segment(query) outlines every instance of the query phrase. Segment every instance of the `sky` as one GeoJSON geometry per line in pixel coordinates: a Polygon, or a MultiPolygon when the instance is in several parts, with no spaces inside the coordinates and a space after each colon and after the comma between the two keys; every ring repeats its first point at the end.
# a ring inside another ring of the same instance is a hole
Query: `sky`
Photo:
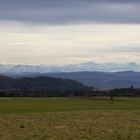
{"type": "Polygon", "coordinates": [[[119,63],[123,63],[134,62],[140,64],[140,0],[0,0],[0,63],[5,64],[35,64],[55,65],[74,64],[86,62],[91,62],[104,63],[108,62],[119,63]]]}

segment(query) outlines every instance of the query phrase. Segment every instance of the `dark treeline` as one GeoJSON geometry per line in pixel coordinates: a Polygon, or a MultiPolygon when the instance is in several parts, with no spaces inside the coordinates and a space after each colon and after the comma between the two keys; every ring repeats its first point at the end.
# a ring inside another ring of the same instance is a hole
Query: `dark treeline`
{"type": "Polygon", "coordinates": [[[0,90],[0,97],[62,97],[79,96],[105,96],[122,97],[120,96],[127,97],[135,97],[140,96],[140,89],[138,89],[132,88],[134,89],[128,88],[115,89],[107,90],[94,90],[91,88],[89,88],[85,87],[80,89],[76,89],[76,87],[72,89],[64,87],[60,88],[56,88],[56,90],[53,86],[53,88],[44,89],[40,88],[32,89],[10,89],[0,90]]]}
{"type": "Polygon", "coordinates": [[[118,97],[116,96],[121,97],[122,96],[127,97],[132,96],[130,97],[140,96],[140,89],[138,88],[131,87],[129,88],[119,88],[104,90],[94,90],[92,95],[95,96],[115,96],[118,97]]]}
{"type": "Polygon", "coordinates": [[[4,76],[0,76],[0,97],[60,97],[79,96],[108,96],[112,97],[117,96],[140,96],[140,89],[137,89],[133,87],[128,88],[110,89],[106,90],[96,89],[92,87],[88,87],[78,82],[73,80],[56,78],[48,77],[38,77],[30,78],[32,77],[16,78],[11,78],[4,76]]]}
{"type": "Polygon", "coordinates": [[[84,94],[88,92],[87,96],[88,95],[90,94],[88,93],[92,91],[87,92],[89,91],[87,90],[62,90],[60,91],[56,90],[52,90],[50,91],[41,89],[33,90],[28,90],[21,89],[17,90],[6,90],[0,91],[0,97],[64,97],[79,96],[83,96],[87,94],[84,94]]]}
{"type": "Polygon", "coordinates": [[[38,77],[30,78],[32,77],[16,78],[11,78],[3,76],[0,76],[0,97],[53,97],[70,96],[74,96],[83,95],[86,93],[91,93],[93,88],[85,86],[82,84],[78,82],[73,80],[56,78],[48,77],[38,77]]]}

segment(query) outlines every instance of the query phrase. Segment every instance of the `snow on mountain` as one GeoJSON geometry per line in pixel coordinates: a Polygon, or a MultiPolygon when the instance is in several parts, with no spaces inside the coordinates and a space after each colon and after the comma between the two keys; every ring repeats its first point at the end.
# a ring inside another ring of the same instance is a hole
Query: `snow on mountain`
{"type": "Polygon", "coordinates": [[[95,71],[110,72],[127,71],[140,71],[140,65],[137,64],[132,62],[130,63],[125,64],[107,63],[103,63],[87,62],[89,63],[74,64],[62,66],[55,66],[37,65],[32,65],[12,64],[0,64],[0,73],[24,73],[28,72],[33,73],[46,73],[63,72],[68,72],[85,71],[95,71]]]}

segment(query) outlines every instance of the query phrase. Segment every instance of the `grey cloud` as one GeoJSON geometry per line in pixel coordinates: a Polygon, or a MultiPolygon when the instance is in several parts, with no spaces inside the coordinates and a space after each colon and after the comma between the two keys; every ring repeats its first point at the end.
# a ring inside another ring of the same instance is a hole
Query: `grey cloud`
{"type": "Polygon", "coordinates": [[[135,46],[131,47],[126,46],[128,47],[121,46],[123,47],[117,46],[119,47],[113,47],[103,50],[99,51],[105,53],[140,53],[140,47],[133,47],[135,46]]]}
{"type": "Polygon", "coordinates": [[[139,24],[140,22],[140,1],[138,0],[1,0],[0,3],[0,21],[10,20],[14,21],[32,23],[39,24],[37,23],[50,24],[64,24],[85,23],[135,23],[139,24]]]}

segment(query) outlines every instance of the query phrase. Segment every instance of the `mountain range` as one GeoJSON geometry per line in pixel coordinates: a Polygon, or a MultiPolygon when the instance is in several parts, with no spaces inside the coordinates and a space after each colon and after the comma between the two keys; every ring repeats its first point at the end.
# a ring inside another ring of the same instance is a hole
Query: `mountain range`
{"type": "Polygon", "coordinates": [[[55,77],[59,78],[70,79],[78,81],[88,86],[92,86],[96,88],[106,89],[115,88],[128,88],[132,86],[136,88],[140,88],[140,72],[128,71],[124,71],[122,72],[80,72],[62,73],[56,73],[44,74],[47,76],[55,77]]]}
{"type": "Polygon", "coordinates": [[[9,76],[14,78],[29,77],[36,77],[40,76],[47,77],[52,77],[65,79],[69,79],[77,81],[87,86],[103,89],[121,88],[128,88],[132,86],[136,88],[140,88],[140,72],[129,71],[115,72],[92,72],[84,71],[82,72],[67,72],[49,73],[27,73],[13,74],[9,74],[9,76]]]}
{"type": "Polygon", "coordinates": [[[72,65],[60,66],[56,66],[36,65],[16,65],[0,64],[0,74],[14,78],[29,77],[36,77],[40,76],[47,77],[51,77],[67,79],[75,80],[87,86],[91,86],[92,87],[105,89],[116,88],[127,88],[131,86],[133,86],[136,88],[140,88],[140,65],[139,65],[135,63],[119,64],[111,63],[100,63],[100,64],[93,62],[87,62],[89,63],[76,64],[72,65]]]}
{"type": "Polygon", "coordinates": [[[15,74],[31,72],[29,73],[48,73],[65,72],[75,72],[84,71],[88,71],[92,72],[93,71],[110,72],[128,71],[140,71],[140,65],[132,62],[130,63],[123,64],[109,63],[103,63],[87,62],[89,63],[73,64],[61,66],[56,66],[38,65],[31,65],[13,64],[0,64],[0,72],[1,74],[6,73],[15,73],[15,74]]]}

